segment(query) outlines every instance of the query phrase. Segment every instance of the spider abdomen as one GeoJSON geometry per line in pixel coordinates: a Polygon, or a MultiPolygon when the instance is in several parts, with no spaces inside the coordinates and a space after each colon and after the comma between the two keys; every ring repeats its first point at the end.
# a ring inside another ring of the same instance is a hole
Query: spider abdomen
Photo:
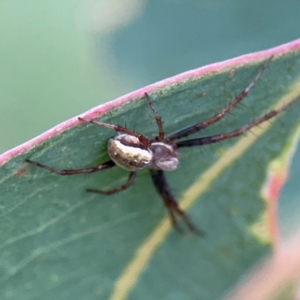
{"type": "Polygon", "coordinates": [[[108,153],[111,158],[115,163],[115,164],[124,169],[132,172],[140,170],[148,166],[152,158],[152,152],[148,149],[141,143],[137,137],[125,134],[121,134],[109,140],[108,145],[108,153]]]}

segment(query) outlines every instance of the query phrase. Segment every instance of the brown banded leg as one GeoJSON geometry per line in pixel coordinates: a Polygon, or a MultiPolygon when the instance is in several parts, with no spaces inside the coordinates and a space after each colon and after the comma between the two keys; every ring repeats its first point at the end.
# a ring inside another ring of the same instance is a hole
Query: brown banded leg
{"type": "Polygon", "coordinates": [[[248,131],[252,128],[261,124],[273,118],[289,107],[295,103],[300,100],[300,95],[288,103],[282,106],[278,109],[273,110],[263,116],[244,126],[238,129],[228,133],[223,133],[205,137],[183,141],[176,142],[177,148],[186,147],[200,146],[219,142],[232,138],[237,137],[248,131]]]}
{"type": "Polygon", "coordinates": [[[87,192],[100,193],[98,194],[111,195],[117,193],[126,189],[131,186],[134,182],[134,180],[136,176],[136,172],[130,172],[127,182],[118,188],[113,189],[105,191],[101,190],[93,189],[87,189],[87,192]]]}
{"type": "Polygon", "coordinates": [[[78,118],[79,120],[85,122],[108,128],[116,131],[137,137],[142,144],[146,147],[149,147],[150,143],[150,141],[144,136],[134,131],[128,129],[119,125],[115,125],[102,122],[93,120],[89,120],[79,117],[78,118]]]}
{"type": "Polygon", "coordinates": [[[214,115],[213,117],[193,125],[177,132],[167,137],[168,139],[169,140],[174,141],[174,140],[189,136],[190,135],[204,129],[213,124],[217,122],[221,119],[227,114],[235,107],[247,96],[249,92],[254,86],[263,73],[270,63],[273,57],[272,55],[265,63],[264,65],[259,71],[252,81],[245,90],[242,91],[231,103],[220,112],[214,115]]]}
{"type": "Polygon", "coordinates": [[[200,230],[196,228],[185,213],[179,206],[173,195],[164,173],[162,170],[154,170],[150,169],[150,171],[152,179],[157,191],[161,196],[167,209],[168,209],[172,226],[176,228],[176,229],[180,231],[180,229],[177,224],[176,215],[180,217],[191,231],[200,235],[204,235],[204,233],[200,230]]]}
{"type": "Polygon", "coordinates": [[[156,110],[151,100],[150,96],[146,93],[145,94],[146,100],[147,100],[149,105],[155,117],[155,118],[158,128],[159,133],[158,138],[159,141],[163,141],[165,135],[163,127],[162,122],[161,116],[159,114],[156,110]]]}
{"type": "Polygon", "coordinates": [[[42,164],[38,162],[33,161],[28,159],[25,161],[36,166],[50,171],[59,175],[68,175],[85,174],[97,172],[102,170],[110,168],[114,166],[115,166],[115,163],[114,162],[110,160],[111,161],[106,162],[95,167],[93,167],[82,169],[67,169],[61,170],[42,164]]]}

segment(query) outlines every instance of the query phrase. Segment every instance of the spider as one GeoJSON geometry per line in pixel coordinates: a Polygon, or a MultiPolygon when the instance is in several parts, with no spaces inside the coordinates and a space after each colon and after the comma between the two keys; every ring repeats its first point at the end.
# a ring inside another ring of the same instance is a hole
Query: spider
{"type": "Polygon", "coordinates": [[[130,172],[126,183],[117,188],[105,191],[96,189],[87,189],[87,192],[97,193],[107,195],[115,194],[128,188],[133,184],[137,173],[141,169],[148,168],[154,185],[157,191],[160,195],[168,211],[171,223],[175,229],[180,230],[177,223],[177,219],[181,218],[189,229],[194,233],[203,234],[203,232],[196,227],[178,204],[167,181],[164,171],[173,171],[178,167],[179,159],[179,152],[180,148],[187,147],[201,146],[219,142],[239,136],[254,127],[274,117],[296,102],[298,98],[293,100],[279,108],[271,111],[259,118],[247,124],[240,128],[230,132],[217,134],[193,139],[181,140],[192,134],[200,131],[215,123],[220,120],[242,101],[249,93],[272,60],[272,55],[265,63],[247,87],[225,108],[210,118],[202,121],[170,135],[165,135],[161,117],[155,108],[150,97],[146,92],[144,95],[153,113],[158,129],[158,135],[152,138],[149,138],[137,132],[130,130],[119,125],[114,125],[93,120],[89,120],[79,117],[78,119],[83,122],[90,123],[114,130],[120,134],[108,140],[108,152],[110,160],[97,166],[84,169],[71,169],[59,170],[32,160],[26,159],[27,162],[41,168],[43,168],[60,175],[70,175],[92,173],[118,166],[130,172]]]}

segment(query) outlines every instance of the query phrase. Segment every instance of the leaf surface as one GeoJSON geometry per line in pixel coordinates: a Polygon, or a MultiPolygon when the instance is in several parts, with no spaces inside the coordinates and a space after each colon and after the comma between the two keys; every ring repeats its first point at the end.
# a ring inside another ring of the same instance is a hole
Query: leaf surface
{"type": "MultiPolygon", "coordinates": [[[[171,229],[161,200],[154,189],[147,169],[139,172],[134,186],[121,193],[109,196],[87,193],[86,188],[110,189],[125,182],[128,175],[126,171],[116,168],[90,175],[60,176],[25,163],[26,158],[60,169],[84,168],[102,163],[109,159],[106,149],[107,140],[116,134],[110,130],[93,125],[82,124],[75,118],[61,124],[39,137],[0,156],[1,171],[0,218],[0,287],[1,299],[116,299],[141,299],[147,297],[151,299],[218,299],[227,292],[248,269],[270,251],[271,242],[267,221],[262,218],[267,206],[260,195],[266,176],[266,171],[273,158],[278,157],[299,119],[299,102],[277,119],[267,123],[266,127],[240,138],[210,146],[181,149],[180,166],[175,172],[168,172],[167,176],[176,196],[187,210],[194,223],[207,233],[204,239],[192,234],[182,235],[171,229]]],[[[87,112],[85,118],[98,118],[102,121],[127,127],[150,137],[158,133],[153,115],[143,96],[144,92],[150,93],[157,111],[162,115],[166,134],[171,133],[212,116],[223,108],[249,84],[267,58],[274,54],[273,61],[243,103],[224,119],[192,137],[205,136],[237,129],[272,109],[275,104],[283,104],[300,95],[300,41],[188,72],[152,85],[87,112]]]]}

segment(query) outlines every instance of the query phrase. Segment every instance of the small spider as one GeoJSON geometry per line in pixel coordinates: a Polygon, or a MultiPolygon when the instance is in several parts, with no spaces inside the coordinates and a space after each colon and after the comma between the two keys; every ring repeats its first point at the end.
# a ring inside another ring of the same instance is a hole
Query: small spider
{"type": "Polygon", "coordinates": [[[114,125],[92,120],[88,120],[78,117],[81,121],[98,125],[114,130],[121,134],[108,140],[108,153],[111,159],[108,161],[97,166],[84,169],[75,169],[59,170],[28,159],[26,161],[36,166],[43,168],[60,175],[71,175],[95,172],[118,166],[130,172],[126,183],[117,188],[105,191],[94,189],[87,189],[88,192],[110,195],[125,190],[134,183],[137,171],[145,168],[149,168],[152,179],[157,191],[161,196],[165,205],[168,210],[172,226],[179,230],[177,223],[177,217],[180,217],[191,231],[200,234],[204,233],[197,229],[186,214],[179,206],[174,196],[166,178],[164,171],[173,171],[178,167],[179,159],[179,148],[186,147],[200,146],[220,142],[241,135],[252,128],[274,117],[298,100],[297,98],[284,105],[278,109],[271,111],[263,116],[240,128],[230,132],[192,139],[184,140],[180,140],[194,133],[202,130],[220,120],[244,99],[256,83],[264,71],[270,63],[273,57],[271,56],[257,74],[249,85],[226,107],[220,112],[208,119],[200,122],[170,135],[166,136],[163,127],[161,117],[154,107],[149,95],[145,92],[145,97],[154,115],[158,129],[158,135],[153,138],[148,138],[141,134],[118,125],[114,125]]]}

